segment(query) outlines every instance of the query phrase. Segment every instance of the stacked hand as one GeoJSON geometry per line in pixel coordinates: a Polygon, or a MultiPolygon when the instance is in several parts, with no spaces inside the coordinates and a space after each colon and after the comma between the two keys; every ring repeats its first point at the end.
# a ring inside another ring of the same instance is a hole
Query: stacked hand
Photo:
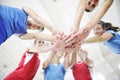
{"type": "Polygon", "coordinates": [[[89,33],[89,30],[85,28],[82,29],[75,33],[69,34],[71,35],[66,35],[63,33],[59,33],[55,36],[57,36],[57,38],[54,43],[54,50],[57,51],[72,51],[82,44],[83,40],[86,38],[89,33]]]}
{"type": "Polygon", "coordinates": [[[73,34],[71,34],[64,39],[65,42],[67,47],[74,47],[79,44],[82,44],[82,42],[88,35],[89,34],[89,30],[87,28],[83,28],[81,29],[77,32],[73,34]]]}

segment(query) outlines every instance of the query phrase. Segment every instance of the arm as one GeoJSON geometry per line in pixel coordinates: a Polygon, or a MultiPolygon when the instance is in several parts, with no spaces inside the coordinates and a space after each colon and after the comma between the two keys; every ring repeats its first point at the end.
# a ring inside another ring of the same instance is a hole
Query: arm
{"type": "Polygon", "coordinates": [[[69,66],[73,66],[77,61],[77,57],[76,52],[73,52],[71,56],[72,56],[70,60],[69,58],[69,66]]]}
{"type": "Polygon", "coordinates": [[[37,50],[47,51],[46,52],[51,50],[55,52],[56,50],[56,52],[59,51],[64,51],[65,46],[64,41],[61,40],[63,36],[63,34],[60,34],[57,38],[53,44],[54,45],[47,46],[49,45],[45,46],[41,46],[40,49],[37,50]],[[62,46],[61,47],[61,45],[62,45],[62,46]]]}
{"type": "Polygon", "coordinates": [[[112,33],[104,32],[106,33],[102,33],[104,34],[100,36],[95,36],[87,39],[85,40],[84,40],[83,44],[86,43],[84,44],[88,43],[92,43],[99,42],[106,41],[112,38],[114,35],[110,34],[112,33]]]}
{"type": "Polygon", "coordinates": [[[53,52],[54,50],[54,45],[42,45],[44,46],[36,47],[34,46],[30,48],[29,52],[37,52],[38,53],[43,52],[47,52],[52,50],[53,52]]]}
{"type": "Polygon", "coordinates": [[[70,42],[76,37],[80,38],[80,40],[82,40],[86,38],[89,34],[92,28],[97,24],[107,11],[109,9],[113,2],[113,0],[104,0],[104,2],[101,7],[102,8],[98,9],[98,11],[94,14],[93,14],[87,24],[75,34],[71,35],[73,36],[69,38],[66,40],[66,43],[70,44],[69,45],[73,42],[70,42]]]}
{"type": "Polygon", "coordinates": [[[42,34],[39,32],[40,33],[36,32],[38,33],[28,33],[20,35],[19,38],[24,40],[33,39],[39,39],[49,41],[53,41],[57,39],[57,37],[55,36],[50,35],[42,34]]]}
{"type": "Polygon", "coordinates": [[[110,7],[112,4],[114,0],[104,0],[104,1],[101,7],[100,6],[100,10],[99,8],[96,13],[92,15],[89,21],[85,26],[86,27],[91,30],[100,20],[104,15],[110,7]]]}
{"type": "Polygon", "coordinates": [[[47,68],[47,67],[51,62],[56,52],[52,51],[49,55],[48,57],[43,64],[43,69],[47,68]]]}
{"type": "Polygon", "coordinates": [[[79,5],[78,5],[76,13],[73,27],[72,32],[73,33],[77,32],[79,30],[80,22],[84,13],[86,5],[87,5],[87,0],[80,0],[79,5]]]}
{"type": "Polygon", "coordinates": [[[64,34],[60,34],[57,39],[58,40],[54,40],[56,41],[52,44],[54,45],[50,45],[36,46],[32,46],[30,50],[32,52],[39,52],[37,53],[42,52],[47,52],[51,50],[55,52],[56,51],[64,51],[65,45],[63,41],[61,40],[63,35],[64,34]],[[61,47],[61,45],[62,45],[62,46],[61,47]]]}
{"type": "Polygon", "coordinates": [[[89,67],[94,67],[94,65],[93,61],[88,58],[88,52],[84,50],[80,50],[78,53],[79,58],[80,56],[81,61],[85,62],[89,67]]]}
{"type": "MultiPolygon", "coordinates": [[[[71,51],[72,54],[71,57],[72,55],[71,60],[69,57],[68,65],[69,67],[74,65],[77,61],[77,53],[80,48],[80,45],[76,45],[74,49],[71,49],[74,51],[71,51]]],[[[71,52],[69,52],[69,53],[70,53],[71,52]]]]}
{"type": "Polygon", "coordinates": [[[34,11],[30,8],[26,7],[23,8],[26,13],[34,20],[39,23],[45,27],[53,33],[56,34],[54,33],[58,33],[58,29],[57,31],[53,25],[52,25],[47,21],[41,17],[34,11]]]}
{"type": "Polygon", "coordinates": [[[68,69],[69,66],[70,68],[69,63],[70,54],[66,52],[65,54],[66,54],[64,58],[64,62],[63,65],[64,63],[64,68],[67,69],[68,69]]]}

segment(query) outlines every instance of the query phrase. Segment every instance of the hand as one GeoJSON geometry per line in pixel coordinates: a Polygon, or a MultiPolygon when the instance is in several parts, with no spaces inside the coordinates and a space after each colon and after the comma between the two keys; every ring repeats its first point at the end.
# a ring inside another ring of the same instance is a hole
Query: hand
{"type": "Polygon", "coordinates": [[[65,43],[68,45],[72,45],[72,44],[85,39],[88,35],[89,34],[89,30],[87,28],[84,28],[80,29],[77,33],[73,34],[72,34],[68,37],[65,39],[65,43]]]}
{"type": "Polygon", "coordinates": [[[71,28],[71,33],[74,34],[78,32],[79,30],[79,28],[73,28],[72,30],[71,28]]]}
{"type": "Polygon", "coordinates": [[[56,35],[60,33],[60,31],[54,28],[52,30],[52,35],[56,35]]]}
{"type": "Polygon", "coordinates": [[[65,37],[64,33],[59,33],[58,37],[57,38],[57,39],[53,45],[54,45],[54,46],[53,50],[56,51],[63,51],[66,45],[64,41],[63,42],[64,35],[65,37]]]}

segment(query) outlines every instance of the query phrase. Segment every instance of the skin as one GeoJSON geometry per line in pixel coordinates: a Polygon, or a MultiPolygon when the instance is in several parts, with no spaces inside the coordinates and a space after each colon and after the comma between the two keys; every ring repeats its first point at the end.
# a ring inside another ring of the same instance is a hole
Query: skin
{"type": "MultiPolygon", "coordinates": [[[[45,61],[43,65],[44,70],[46,67],[47,69],[47,66],[51,63],[57,64],[61,62],[59,62],[61,57],[63,56],[64,52],[58,52],[54,51],[56,52],[51,52],[47,59],[45,61]]],[[[64,59],[63,65],[64,63],[64,68],[67,69],[68,67],[68,61],[69,55],[66,55],[64,59]]]]}
{"type": "Polygon", "coordinates": [[[39,24],[46,27],[47,29],[54,33],[57,33],[57,31],[53,25],[52,25],[47,21],[40,16],[33,10],[31,8],[25,7],[23,8],[26,13],[35,21],[39,24]]]}
{"type": "Polygon", "coordinates": [[[28,20],[28,29],[36,30],[40,30],[45,26],[43,26],[40,24],[32,20],[28,20]]]}
{"type": "Polygon", "coordinates": [[[101,42],[106,41],[112,38],[113,36],[114,38],[114,35],[108,32],[105,31],[107,30],[104,30],[102,26],[99,24],[97,24],[93,29],[95,36],[84,40],[84,43],[88,43],[101,42]]]}
{"type": "Polygon", "coordinates": [[[88,3],[86,7],[86,9],[92,11],[98,6],[99,0],[87,0],[87,4],[88,3]],[[93,5],[94,5],[94,6],[93,7],[93,5]]]}
{"type": "Polygon", "coordinates": [[[30,49],[31,52],[39,52],[37,53],[42,52],[47,52],[51,50],[53,52],[59,51],[63,51],[65,46],[63,41],[62,40],[63,34],[62,34],[57,38],[56,42],[55,40],[53,44],[48,46],[49,45],[41,45],[44,44],[44,40],[39,39],[41,40],[38,39],[35,46],[34,44],[30,49]],[[62,45],[62,46],[61,47],[61,45],[62,45]]]}
{"type": "MultiPolygon", "coordinates": [[[[66,36],[65,43],[68,45],[66,46],[70,46],[72,43],[76,43],[83,40],[88,36],[90,32],[94,27],[100,20],[104,15],[110,7],[112,4],[114,0],[104,0],[103,4],[102,5],[98,10],[97,12],[92,15],[90,19],[85,26],[75,33],[67,37],[66,36]],[[97,16],[94,16],[95,15],[97,16]]],[[[77,20],[81,20],[82,19],[77,19],[79,18],[75,19],[77,22],[76,21],[77,25],[76,23],[76,27],[80,27],[79,26],[78,24],[80,23],[77,23],[78,22],[81,22],[77,20]]],[[[85,3],[84,5],[86,5],[85,3]]]]}
{"type": "Polygon", "coordinates": [[[54,35],[51,35],[43,34],[40,32],[36,32],[34,33],[29,33],[20,35],[19,38],[23,40],[35,39],[39,39],[47,41],[53,41],[57,39],[58,38],[54,35]]]}
{"type": "MultiPolygon", "coordinates": [[[[43,26],[52,32],[53,35],[57,34],[60,32],[56,29],[55,28],[55,27],[48,22],[37,14],[37,13],[30,8],[26,7],[23,8],[24,10],[34,21],[28,20],[28,26],[29,24],[28,28],[31,29],[36,30],[44,28],[43,27],[43,26]]],[[[40,39],[50,41],[54,40],[57,38],[55,36],[45,35],[45,33],[43,37],[43,34],[37,32],[35,33],[28,33],[20,35],[20,38],[24,40],[33,39],[40,39]]]]}
{"type": "Polygon", "coordinates": [[[94,10],[98,4],[99,0],[80,0],[79,5],[78,5],[75,17],[74,24],[73,26],[72,33],[76,33],[79,29],[80,23],[85,10],[85,9],[92,10],[90,11],[94,10]],[[95,7],[92,7],[93,4],[96,5],[95,7]],[[89,1],[90,3],[88,6],[89,1]]]}
{"type": "Polygon", "coordinates": [[[40,40],[37,40],[37,42],[35,44],[28,48],[29,50],[29,52],[37,52],[38,53],[43,52],[47,52],[53,49],[53,45],[48,45],[50,46],[46,45],[48,46],[44,45],[44,41],[40,40]]]}
{"type": "Polygon", "coordinates": [[[71,67],[79,61],[82,61],[86,63],[89,67],[93,67],[93,61],[89,59],[87,55],[87,51],[83,50],[79,47],[77,47],[72,53],[72,57],[73,58],[69,59],[69,66],[71,66],[71,67]],[[78,58],[78,59],[77,60],[77,58],[78,58]]]}

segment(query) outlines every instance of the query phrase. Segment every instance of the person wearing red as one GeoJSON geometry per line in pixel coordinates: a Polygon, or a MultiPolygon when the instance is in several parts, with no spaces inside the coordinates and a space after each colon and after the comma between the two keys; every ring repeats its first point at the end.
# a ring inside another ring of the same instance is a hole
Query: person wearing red
{"type": "Polygon", "coordinates": [[[78,50],[80,51],[74,52],[72,54],[72,60],[71,58],[70,63],[72,66],[72,70],[73,76],[75,80],[92,80],[92,75],[91,74],[90,67],[93,67],[93,63],[87,56],[87,52],[82,50],[78,50]]]}
{"type": "Polygon", "coordinates": [[[37,71],[40,64],[40,61],[38,57],[38,53],[43,52],[47,52],[51,50],[52,52],[57,51],[59,51],[63,49],[63,48],[60,46],[64,44],[62,43],[61,39],[63,35],[62,33],[58,38],[59,39],[55,41],[53,45],[44,45],[44,41],[37,39],[35,40],[33,45],[31,47],[27,48],[27,49],[23,55],[23,56],[17,68],[2,80],[33,80],[34,77],[37,71]]]}
{"type": "Polygon", "coordinates": [[[22,57],[22,58],[17,68],[11,73],[6,77],[5,76],[4,80],[32,80],[34,77],[37,71],[40,64],[40,61],[38,57],[38,53],[32,53],[32,54],[26,51],[22,57]],[[25,59],[29,56],[27,55],[32,55],[32,56],[28,63],[24,64],[25,63],[25,59]]]}
{"type": "Polygon", "coordinates": [[[51,50],[54,51],[52,50],[57,50],[57,46],[58,48],[60,44],[59,43],[58,44],[59,40],[53,45],[47,46],[49,45],[43,45],[44,43],[45,42],[41,40],[37,40],[37,38],[34,42],[34,46],[33,44],[30,48],[28,48],[23,55],[21,60],[17,68],[2,80],[33,80],[34,77],[37,71],[40,64],[40,59],[38,57],[38,53],[41,52],[46,52],[51,50]]]}
{"type": "Polygon", "coordinates": [[[36,40],[34,41],[34,45],[26,50],[23,55],[19,64],[17,68],[7,76],[3,79],[6,80],[33,80],[34,77],[37,71],[40,64],[40,60],[38,56],[38,54],[40,50],[39,51],[40,47],[44,44],[44,41],[36,40]]]}
{"type": "Polygon", "coordinates": [[[78,62],[73,66],[72,70],[73,68],[73,75],[75,79],[76,80],[92,80],[92,79],[88,66],[85,62],[78,62]]]}

